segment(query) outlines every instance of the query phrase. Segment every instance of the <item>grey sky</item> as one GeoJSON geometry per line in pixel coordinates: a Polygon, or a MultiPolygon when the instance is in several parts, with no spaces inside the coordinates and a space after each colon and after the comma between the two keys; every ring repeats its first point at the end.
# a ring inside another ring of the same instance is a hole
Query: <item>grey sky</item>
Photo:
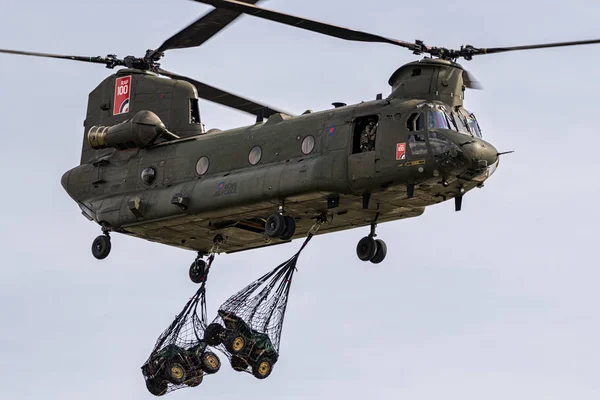
{"type": "MultiPolygon", "coordinates": [[[[376,398],[437,399],[597,399],[600,394],[598,375],[600,320],[598,313],[598,243],[599,149],[596,70],[600,57],[600,45],[485,56],[464,64],[479,78],[486,90],[467,92],[466,106],[478,116],[485,137],[501,151],[517,150],[501,160],[500,167],[484,188],[465,196],[462,213],[455,213],[451,201],[429,208],[420,218],[379,225],[378,235],[388,243],[388,259],[378,266],[358,261],[354,246],[368,231],[361,229],[316,237],[301,256],[284,327],[280,360],[266,382],[233,371],[227,364],[199,387],[170,393],[169,398],[263,399],[265,394],[282,399],[376,398]]],[[[78,164],[88,94],[110,71],[102,67],[67,61],[0,55],[0,104],[3,139],[0,167],[3,172],[0,201],[0,389],[6,399],[149,399],[140,370],[158,336],[196,290],[186,273],[195,254],[114,234],[112,255],[101,263],[92,257],[89,246],[100,229],[85,219],[60,185],[61,174],[78,164]]],[[[383,44],[351,43],[245,16],[200,48],[168,52],[162,64],[165,68],[296,113],[327,108],[335,101],[351,103],[389,94],[388,78],[399,65],[419,58],[408,51],[383,44]]],[[[599,37],[600,4],[593,0],[552,1],[452,2],[433,0],[426,2],[315,0],[290,1],[270,0],[262,3],[265,7],[409,41],[420,38],[430,45],[490,47],[599,37]]],[[[0,16],[0,47],[81,55],[140,55],[212,8],[189,1],[3,1],[0,16]]],[[[210,315],[232,293],[295,253],[300,241],[288,245],[218,257],[207,290],[210,315]]],[[[247,115],[202,100],[201,113],[207,128],[227,128],[254,123],[247,115]]]]}

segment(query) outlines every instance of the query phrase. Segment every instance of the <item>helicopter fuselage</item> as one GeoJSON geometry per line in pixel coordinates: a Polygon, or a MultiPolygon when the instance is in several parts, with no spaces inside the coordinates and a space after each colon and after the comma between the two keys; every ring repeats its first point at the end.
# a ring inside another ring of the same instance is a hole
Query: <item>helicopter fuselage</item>
{"type": "Polygon", "coordinates": [[[280,114],[273,115],[266,122],[224,131],[214,130],[207,133],[162,142],[145,148],[111,149],[102,156],[69,171],[62,178],[63,187],[80,206],[84,214],[107,229],[174,246],[205,252],[211,249],[216,237],[222,238],[218,251],[228,253],[285,242],[263,236],[266,217],[278,210],[296,219],[296,232],[292,239],[306,236],[317,217],[326,215],[328,222],[321,227],[319,234],[379,223],[422,215],[425,207],[457,197],[482,184],[497,167],[497,149],[466,128],[461,132],[439,123],[439,113],[448,108],[444,103],[428,100],[387,98],[291,117],[280,114]],[[368,141],[363,134],[370,121],[375,128],[374,140],[368,141]]]}

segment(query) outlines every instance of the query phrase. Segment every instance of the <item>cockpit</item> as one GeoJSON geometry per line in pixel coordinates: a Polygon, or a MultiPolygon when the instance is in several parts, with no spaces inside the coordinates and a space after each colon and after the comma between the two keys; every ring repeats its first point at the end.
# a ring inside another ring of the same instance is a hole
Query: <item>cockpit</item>
{"type": "Polygon", "coordinates": [[[482,136],[480,128],[474,114],[461,107],[457,110],[448,110],[444,105],[439,105],[429,104],[428,116],[427,120],[429,129],[433,129],[437,128],[453,130],[464,134],[471,135],[481,138],[482,136]]]}

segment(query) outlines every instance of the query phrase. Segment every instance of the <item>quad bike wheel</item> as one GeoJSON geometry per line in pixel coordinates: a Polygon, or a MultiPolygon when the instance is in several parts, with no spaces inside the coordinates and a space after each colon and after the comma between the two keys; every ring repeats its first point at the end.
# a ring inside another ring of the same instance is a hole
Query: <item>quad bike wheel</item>
{"type": "Polygon", "coordinates": [[[255,377],[259,379],[264,379],[268,377],[271,373],[273,368],[273,364],[271,360],[267,357],[262,356],[258,359],[256,363],[252,365],[252,372],[255,377]]]}
{"type": "Polygon", "coordinates": [[[165,394],[168,388],[168,386],[167,382],[158,378],[153,378],[146,380],[146,386],[148,391],[152,394],[156,396],[161,396],[165,394]]]}
{"type": "Polygon", "coordinates": [[[240,372],[245,370],[247,369],[248,365],[246,361],[240,357],[234,355],[231,359],[231,365],[234,370],[240,372]]]}
{"type": "Polygon", "coordinates": [[[218,323],[211,323],[206,327],[204,334],[204,340],[208,345],[213,346],[218,346],[222,341],[221,335],[224,331],[224,327],[218,323]]]}
{"type": "Polygon", "coordinates": [[[220,360],[217,355],[209,351],[202,353],[201,359],[202,367],[201,365],[202,370],[208,374],[213,374],[219,371],[221,365],[220,360]]]}
{"type": "Polygon", "coordinates": [[[167,378],[171,383],[176,384],[180,384],[184,382],[186,378],[186,372],[184,367],[180,363],[174,362],[169,362],[166,366],[165,373],[167,378]]]}
{"type": "Polygon", "coordinates": [[[242,336],[238,334],[234,334],[229,337],[227,341],[226,348],[230,353],[234,354],[238,354],[244,350],[246,346],[246,339],[242,336]]]}
{"type": "Polygon", "coordinates": [[[191,378],[185,382],[187,386],[191,387],[195,387],[201,384],[203,380],[203,373],[201,372],[199,372],[198,376],[193,376],[195,377],[191,378]]]}

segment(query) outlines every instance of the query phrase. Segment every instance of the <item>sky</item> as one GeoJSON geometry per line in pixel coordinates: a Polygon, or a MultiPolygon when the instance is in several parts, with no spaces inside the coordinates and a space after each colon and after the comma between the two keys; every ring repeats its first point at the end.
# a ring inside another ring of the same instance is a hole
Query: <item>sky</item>
{"type": "MultiPolygon", "coordinates": [[[[377,233],[388,245],[387,259],[379,266],[357,260],[355,245],[369,230],[362,228],[315,237],[300,258],[283,329],[279,363],[265,381],[234,371],[224,362],[220,372],[205,379],[202,385],[167,394],[171,399],[263,399],[267,394],[283,400],[344,398],[477,399],[597,399],[600,394],[598,367],[600,345],[598,234],[600,182],[596,67],[600,59],[600,46],[584,46],[482,56],[462,63],[477,76],[485,90],[466,92],[466,107],[477,115],[485,138],[501,151],[516,151],[502,157],[499,167],[483,188],[466,194],[461,212],[454,212],[453,201],[429,207],[420,218],[380,224],[377,233]]],[[[101,230],[84,218],[59,183],[62,173],[78,165],[88,93],[111,72],[100,65],[0,54],[0,105],[2,144],[0,148],[0,386],[3,397],[14,399],[150,399],[140,369],[158,337],[197,289],[186,275],[195,253],[114,234],[111,255],[101,262],[91,256],[90,245],[101,230]]],[[[388,78],[398,66],[419,58],[409,51],[389,45],[347,42],[244,15],[200,48],[170,51],[162,61],[162,67],[294,113],[331,108],[331,102],[354,103],[389,94],[388,78]]],[[[421,39],[428,45],[489,47],[599,38],[600,3],[590,0],[555,1],[509,0],[499,2],[430,0],[425,2],[331,0],[267,1],[261,4],[272,9],[409,41],[421,39]]],[[[0,48],[82,55],[142,55],[212,8],[192,1],[3,1],[0,16],[0,48]]],[[[295,253],[302,241],[280,246],[217,257],[207,288],[209,317],[232,294],[295,253]]],[[[201,100],[201,114],[206,127],[225,129],[254,123],[252,116],[201,100]]]]}

